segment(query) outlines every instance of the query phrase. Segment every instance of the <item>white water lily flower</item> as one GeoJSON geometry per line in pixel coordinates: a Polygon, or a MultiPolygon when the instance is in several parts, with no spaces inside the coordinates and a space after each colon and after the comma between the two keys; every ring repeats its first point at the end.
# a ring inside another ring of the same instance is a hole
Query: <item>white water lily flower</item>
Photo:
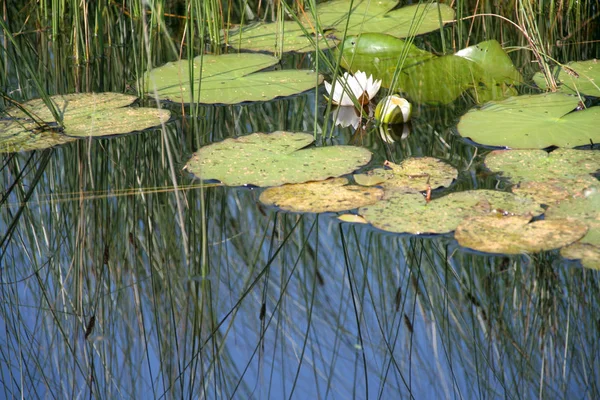
{"type": "Polygon", "coordinates": [[[352,106],[339,106],[333,113],[335,120],[334,119],[335,124],[344,127],[352,126],[355,129],[357,129],[361,121],[361,116],[360,111],[358,111],[352,106]]]}
{"type": "Polygon", "coordinates": [[[324,82],[327,91],[331,98],[333,104],[344,106],[354,106],[353,98],[356,98],[359,104],[364,105],[368,104],[371,99],[377,94],[381,86],[381,80],[377,80],[373,79],[372,75],[367,76],[365,72],[357,71],[353,76],[348,73],[344,73],[342,79],[338,78],[332,93],[332,85],[328,82],[324,82]]]}

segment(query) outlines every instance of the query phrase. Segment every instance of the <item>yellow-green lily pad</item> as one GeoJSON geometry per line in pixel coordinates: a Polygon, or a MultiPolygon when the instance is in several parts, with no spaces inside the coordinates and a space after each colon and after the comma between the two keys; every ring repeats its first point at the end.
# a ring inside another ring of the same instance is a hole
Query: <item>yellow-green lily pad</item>
{"type": "MultiPolygon", "coordinates": [[[[395,8],[398,4],[398,0],[379,0],[375,1],[367,0],[334,0],[319,4],[316,11],[322,27],[333,28],[343,33],[347,25],[347,35],[357,35],[364,32],[379,33],[384,33],[399,37],[407,37],[411,35],[419,35],[440,29],[440,23],[452,22],[455,14],[453,9],[446,4],[436,3],[431,3],[405,6],[400,8],[395,8]]],[[[310,20],[312,20],[312,15],[307,14],[310,20]]]]}
{"type": "Polygon", "coordinates": [[[491,152],[486,156],[485,164],[492,172],[501,172],[503,177],[509,179],[514,183],[525,181],[547,181],[551,179],[559,179],[563,178],[570,179],[586,177],[600,170],[600,152],[591,150],[558,149],[550,153],[542,150],[499,150],[491,152]]]}
{"type": "Polygon", "coordinates": [[[510,191],[517,195],[529,198],[536,202],[546,205],[558,204],[563,201],[571,199],[582,195],[585,191],[595,187],[600,188],[600,183],[596,178],[589,176],[585,176],[570,178],[554,178],[543,181],[524,181],[512,187],[510,191]]]}
{"type": "Polygon", "coordinates": [[[532,216],[524,215],[487,215],[473,217],[463,220],[457,228],[455,234],[455,238],[461,246],[470,248],[481,252],[507,254],[533,253],[560,248],[575,242],[584,236],[587,231],[586,225],[573,220],[543,220],[530,222],[532,216]]]}
{"type": "Polygon", "coordinates": [[[153,127],[165,122],[170,118],[170,112],[166,110],[140,107],[126,107],[135,101],[137,97],[116,93],[77,93],[79,94],[57,95],[51,97],[57,112],[62,118],[62,128],[55,120],[51,111],[42,99],[35,99],[23,103],[20,108],[15,107],[9,108],[6,112],[8,119],[0,121],[0,151],[4,152],[25,151],[46,148],[69,142],[78,137],[100,137],[124,134],[153,127]]]}
{"type": "Polygon", "coordinates": [[[354,175],[354,179],[358,184],[366,186],[381,185],[384,189],[403,188],[409,188],[420,191],[424,191],[430,188],[435,189],[442,186],[449,186],[457,176],[457,170],[453,167],[439,159],[430,157],[417,157],[405,159],[400,165],[387,161],[386,160],[385,165],[389,169],[375,169],[363,174],[358,174],[354,175]]]}
{"type": "Polygon", "coordinates": [[[581,241],[581,243],[588,243],[596,246],[600,246],[600,189],[596,187],[587,190],[580,196],[564,201],[559,204],[553,205],[546,210],[545,217],[547,220],[558,219],[565,219],[567,218],[577,220],[587,225],[589,229],[587,234],[581,241]]]}
{"type": "MultiPolygon", "coordinates": [[[[600,97],[600,61],[596,59],[591,60],[574,62],[569,63],[563,66],[556,66],[551,73],[555,74],[559,91],[569,94],[582,94],[592,96],[600,97]]],[[[546,80],[542,72],[537,72],[533,78],[534,82],[542,89],[548,89],[546,80]]]]}
{"type": "Polygon", "coordinates": [[[191,64],[188,59],[168,63],[145,74],[145,92],[152,96],[156,91],[160,99],[176,102],[189,103],[196,102],[210,104],[233,104],[252,101],[266,101],[281,97],[289,96],[301,93],[317,86],[322,82],[322,76],[313,71],[293,69],[257,72],[280,62],[276,57],[264,54],[242,53],[243,54],[205,55],[196,57],[191,64]],[[193,84],[190,88],[190,63],[193,69],[193,84]]]}
{"type": "Polygon", "coordinates": [[[552,146],[565,147],[572,147],[586,145],[600,142],[600,130],[597,125],[600,118],[600,107],[595,107],[575,112],[579,102],[577,97],[559,93],[542,94],[511,97],[501,101],[492,101],[479,108],[472,109],[461,117],[457,128],[461,135],[483,145],[514,148],[519,149],[540,149],[552,146]]]}
{"type": "Polygon", "coordinates": [[[352,2],[348,0],[334,0],[318,4],[313,13],[319,17],[319,25],[314,19],[312,11],[306,10],[304,14],[299,16],[299,21],[285,21],[281,23],[259,23],[248,26],[243,26],[221,33],[223,40],[227,37],[228,44],[237,49],[272,52],[304,52],[315,51],[317,45],[322,49],[333,47],[343,35],[348,21],[347,35],[357,35],[363,32],[376,33],[385,33],[398,37],[404,37],[423,34],[440,29],[441,25],[454,19],[454,10],[445,4],[431,3],[424,5],[411,5],[396,9],[399,0],[356,0],[352,2]],[[317,26],[321,27],[321,31],[316,32],[317,26]]]}
{"type": "Polygon", "coordinates": [[[316,213],[345,211],[375,203],[383,196],[383,190],[378,188],[372,188],[354,185],[348,185],[348,178],[332,178],[327,180],[285,185],[266,189],[260,196],[259,200],[265,205],[278,207],[284,210],[295,212],[316,213]]]}
{"type": "Polygon", "coordinates": [[[282,24],[278,23],[267,23],[261,22],[246,26],[239,27],[231,30],[222,32],[223,41],[227,34],[227,41],[229,45],[238,50],[263,51],[272,53],[285,52],[296,52],[301,53],[315,51],[317,43],[320,49],[334,48],[338,40],[327,34],[321,33],[317,35],[314,31],[315,28],[309,24],[300,25],[297,21],[283,21],[282,24]]]}
{"type": "Polygon", "coordinates": [[[332,146],[304,148],[314,141],[313,134],[278,131],[270,134],[256,133],[234,139],[229,139],[203,147],[196,152],[187,163],[186,168],[201,179],[216,179],[229,186],[249,185],[260,186],[276,186],[288,183],[300,183],[325,179],[350,173],[371,160],[371,152],[365,148],[352,146],[332,146]]]}
{"type": "Polygon", "coordinates": [[[565,258],[575,260],[580,260],[583,266],[590,269],[600,270],[600,245],[595,245],[588,243],[577,242],[561,249],[560,254],[565,258]]]}
{"type": "Polygon", "coordinates": [[[544,211],[538,204],[528,199],[516,196],[510,193],[487,190],[474,190],[452,193],[446,196],[427,202],[421,193],[410,189],[387,191],[382,200],[374,204],[359,209],[358,213],[374,226],[383,230],[400,233],[425,234],[439,234],[451,232],[466,218],[479,215],[494,214],[540,215],[544,211]]]}

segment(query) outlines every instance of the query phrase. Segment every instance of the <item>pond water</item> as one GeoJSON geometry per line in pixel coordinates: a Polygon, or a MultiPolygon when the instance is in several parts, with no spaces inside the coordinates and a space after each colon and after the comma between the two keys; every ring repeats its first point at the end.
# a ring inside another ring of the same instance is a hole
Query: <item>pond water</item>
{"type": "MultiPolygon", "coordinates": [[[[0,309],[0,392],[4,398],[236,398],[600,398],[600,274],[561,257],[559,250],[517,255],[477,253],[459,245],[452,234],[425,236],[389,233],[364,224],[341,223],[337,213],[287,213],[259,203],[262,188],[226,187],[199,180],[183,168],[191,155],[202,146],[236,136],[279,130],[318,133],[318,146],[351,144],[369,149],[374,156],[363,171],[412,157],[430,156],[443,160],[458,170],[458,177],[450,187],[432,191],[433,198],[471,189],[509,190],[510,183],[485,167],[482,161],[491,150],[460,137],[455,129],[460,117],[475,104],[467,95],[446,106],[414,104],[409,136],[401,139],[402,128],[395,128],[395,141],[384,140],[374,122],[359,130],[334,126],[321,87],[293,97],[238,105],[203,105],[195,109],[170,103],[171,120],[161,128],[111,138],[79,140],[47,150],[2,155],[2,194],[0,213],[0,288],[3,300],[0,309]]],[[[29,38],[47,53],[52,94],[82,91],[123,91],[135,77],[128,41],[99,45],[104,56],[79,66],[63,54],[65,43],[45,49],[44,38],[29,38]]],[[[314,55],[283,55],[282,68],[314,68],[314,55]]],[[[562,61],[600,57],[598,45],[579,48],[562,61]]],[[[416,44],[441,52],[440,33],[417,38],[416,44]]],[[[528,56],[512,56],[516,66],[529,78],[532,74],[528,56]]],[[[18,90],[16,73],[4,82],[6,93],[18,90]]],[[[174,57],[167,49],[156,53],[157,65],[174,57]]],[[[470,44],[489,38],[475,29],[470,44]]],[[[23,100],[34,96],[32,87],[22,87],[23,100]]],[[[154,100],[142,100],[141,104],[153,108],[154,100]]]]}

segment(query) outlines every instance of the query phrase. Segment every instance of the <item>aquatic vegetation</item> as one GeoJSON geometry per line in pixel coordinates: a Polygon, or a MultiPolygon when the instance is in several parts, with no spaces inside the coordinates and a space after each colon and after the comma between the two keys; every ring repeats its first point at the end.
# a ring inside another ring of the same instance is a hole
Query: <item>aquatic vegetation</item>
{"type": "Polygon", "coordinates": [[[445,23],[454,20],[454,10],[446,4],[432,3],[421,5],[413,5],[397,8],[398,0],[380,0],[376,2],[365,0],[350,1],[346,0],[334,0],[318,4],[313,12],[307,10],[294,21],[281,21],[269,23],[258,23],[222,32],[222,40],[227,39],[228,44],[237,49],[272,52],[276,53],[293,51],[298,52],[314,51],[317,46],[322,49],[331,48],[340,41],[344,32],[348,35],[355,35],[364,32],[386,33],[399,37],[406,37],[410,35],[418,35],[437,30],[445,23]],[[318,16],[318,24],[314,16],[318,16]],[[317,27],[322,27],[318,32],[317,27]]]}
{"type": "Polygon", "coordinates": [[[363,174],[355,174],[354,178],[357,183],[367,186],[379,185],[386,189],[393,189],[408,188],[420,191],[433,190],[443,186],[448,187],[456,179],[458,174],[456,169],[450,165],[439,159],[431,157],[412,157],[406,159],[399,164],[387,161],[383,165],[387,168],[377,168],[369,171],[363,174]]]}
{"type": "Polygon", "coordinates": [[[461,246],[488,253],[512,254],[535,253],[560,248],[571,244],[582,238],[587,233],[587,226],[580,222],[568,219],[540,220],[531,222],[531,215],[485,215],[473,217],[463,220],[456,230],[455,237],[461,246]]]}
{"type": "Polygon", "coordinates": [[[144,91],[151,97],[156,93],[161,100],[185,103],[224,104],[233,104],[252,101],[266,101],[281,97],[289,96],[304,92],[319,85],[322,81],[322,76],[311,70],[290,69],[258,72],[279,63],[279,58],[263,54],[242,53],[244,54],[210,55],[204,55],[196,57],[191,64],[188,59],[169,63],[152,70],[144,75],[144,91]]]}
{"type": "Polygon", "coordinates": [[[374,115],[377,120],[384,124],[397,124],[409,122],[412,112],[412,105],[405,99],[397,95],[391,95],[383,98],[377,105],[374,115]]]}
{"type": "Polygon", "coordinates": [[[371,152],[365,148],[350,146],[330,146],[305,148],[314,141],[313,135],[307,133],[278,131],[270,134],[256,133],[234,139],[228,139],[202,147],[193,155],[186,165],[186,169],[201,179],[215,179],[229,186],[251,185],[258,186],[275,186],[287,183],[300,183],[321,180],[350,173],[371,160],[371,152]]]}
{"type": "Polygon", "coordinates": [[[333,178],[328,180],[295,184],[290,184],[266,189],[260,196],[259,200],[265,205],[274,206],[286,211],[312,213],[337,212],[353,209],[375,203],[383,197],[384,191],[378,188],[350,185],[347,178],[333,178]]]}
{"type": "Polygon", "coordinates": [[[517,70],[511,60],[498,42],[494,40],[486,41],[459,51],[453,55],[436,56],[402,40],[385,35],[373,34],[363,34],[347,39],[342,54],[342,66],[350,71],[361,70],[381,78],[383,87],[393,87],[404,93],[409,100],[416,103],[449,104],[467,91],[471,92],[474,99],[480,103],[517,94],[515,87],[523,82],[522,76],[517,70]]]}
{"type": "Polygon", "coordinates": [[[375,227],[389,232],[419,234],[440,234],[452,232],[467,218],[479,215],[493,215],[499,212],[520,215],[541,215],[544,210],[536,203],[528,199],[510,193],[488,190],[470,190],[459,192],[455,192],[428,202],[420,192],[407,188],[386,191],[382,200],[372,205],[360,208],[357,213],[375,227]]]}
{"type": "Polygon", "coordinates": [[[8,119],[0,120],[0,152],[12,152],[27,151],[46,148],[67,143],[81,137],[99,137],[119,135],[135,131],[139,131],[159,125],[168,121],[171,115],[169,111],[155,108],[135,107],[127,107],[137,100],[137,97],[115,93],[78,93],[80,94],[58,95],[50,97],[63,120],[60,124],[55,121],[53,113],[42,99],[36,99],[25,102],[18,107],[9,108],[6,112],[8,119]]]}
{"type": "MultiPolygon", "coordinates": [[[[572,62],[554,67],[551,71],[558,85],[558,90],[564,93],[600,97],[600,60],[593,59],[584,61],[572,62]]],[[[534,75],[533,80],[541,89],[548,89],[547,82],[542,72],[539,72],[534,75]]]]}
{"type": "Polygon", "coordinates": [[[513,97],[500,101],[492,101],[479,108],[474,108],[461,117],[457,129],[461,136],[469,138],[478,143],[483,145],[514,148],[519,149],[540,149],[552,146],[571,147],[586,145],[600,142],[600,131],[597,124],[600,119],[600,106],[577,111],[580,100],[578,97],[559,93],[547,93],[549,94],[527,95],[513,97]]]}
{"type": "Polygon", "coordinates": [[[344,106],[353,106],[355,101],[360,105],[366,105],[375,97],[381,86],[381,80],[374,79],[372,75],[367,76],[363,71],[358,71],[352,75],[346,72],[342,77],[337,79],[335,83],[323,82],[333,104],[344,106]]]}

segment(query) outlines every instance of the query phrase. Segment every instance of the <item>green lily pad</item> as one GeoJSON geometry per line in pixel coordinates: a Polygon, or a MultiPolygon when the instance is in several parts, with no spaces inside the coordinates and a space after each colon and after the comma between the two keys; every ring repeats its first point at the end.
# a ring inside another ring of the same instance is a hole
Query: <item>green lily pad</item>
{"type": "Polygon", "coordinates": [[[293,21],[284,21],[282,25],[278,23],[260,23],[245,27],[244,26],[221,33],[223,41],[227,35],[229,45],[239,50],[265,51],[275,53],[279,51],[307,52],[316,50],[315,42],[318,38],[318,46],[322,49],[333,47],[339,40],[336,36],[341,36],[346,28],[346,22],[349,17],[348,35],[357,35],[363,32],[385,33],[398,37],[405,37],[427,33],[440,28],[440,19],[446,23],[454,19],[454,12],[452,8],[444,4],[431,3],[426,5],[416,5],[393,9],[398,5],[398,0],[357,0],[352,3],[348,0],[334,0],[317,5],[315,12],[319,17],[320,25],[317,25],[310,10],[299,17],[300,23],[293,21]],[[325,28],[325,32],[314,32],[317,26],[325,28]]]}
{"type": "Polygon", "coordinates": [[[342,55],[341,64],[345,69],[355,71],[368,69],[367,73],[373,75],[382,80],[385,86],[389,87],[398,60],[403,54],[407,55],[403,66],[408,66],[436,57],[432,53],[420,49],[416,46],[403,40],[387,34],[369,32],[354,36],[347,37],[344,43],[342,55]]]}
{"type": "Polygon", "coordinates": [[[348,178],[333,178],[322,181],[311,182],[296,184],[290,184],[266,189],[260,196],[259,200],[264,204],[270,206],[276,206],[287,211],[316,213],[345,211],[375,203],[383,197],[383,190],[378,188],[371,188],[354,185],[348,185],[348,178]]]}
{"type": "Polygon", "coordinates": [[[353,146],[328,146],[303,149],[314,141],[313,134],[278,131],[270,134],[256,133],[234,139],[229,139],[203,147],[196,152],[188,162],[186,168],[201,179],[216,179],[229,186],[249,185],[262,186],[275,186],[287,183],[300,183],[340,176],[351,172],[370,161],[372,155],[367,149],[353,146]]]}
{"type": "Polygon", "coordinates": [[[545,217],[547,220],[560,219],[565,219],[565,218],[577,220],[587,225],[589,229],[587,234],[581,241],[581,243],[587,243],[596,246],[600,246],[600,190],[596,187],[587,190],[580,196],[564,201],[559,204],[553,205],[546,210],[545,217]]]}
{"type": "Polygon", "coordinates": [[[283,25],[276,23],[258,23],[222,32],[223,41],[225,33],[227,34],[227,41],[229,45],[238,50],[263,51],[274,53],[283,52],[296,52],[301,53],[315,51],[317,39],[320,50],[336,47],[338,40],[322,33],[318,35],[313,34],[314,30],[309,24],[305,24],[304,28],[295,21],[283,21],[283,25]],[[311,36],[309,37],[305,34],[305,30],[311,36]]]}
{"type": "Polygon", "coordinates": [[[343,67],[354,72],[361,70],[382,80],[382,86],[388,87],[392,85],[399,58],[406,53],[406,58],[399,75],[397,85],[411,101],[421,103],[448,104],[455,100],[467,90],[472,90],[477,101],[484,102],[493,99],[501,99],[517,93],[513,86],[522,82],[522,77],[497,41],[487,41],[464,49],[453,55],[437,57],[412,45],[388,35],[368,33],[348,38],[344,45],[342,63],[343,67]]]}
{"type": "Polygon", "coordinates": [[[480,68],[472,69],[473,74],[477,76],[478,81],[484,85],[475,85],[472,90],[478,103],[482,103],[492,100],[497,100],[517,95],[517,91],[513,86],[523,83],[523,77],[517,69],[498,41],[494,40],[488,40],[463,49],[454,54],[455,56],[462,57],[471,61],[480,68]]]}
{"type": "Polygon", "coordinates": [[[81,93],[75,94],[51,96],[56,108],[63,119],[63,129],[57,124],[51,111],[41,99],[30,100],[22,104],[22,109],[16,107],[8,109],[6,113],[11,119],[0,121],[0,151],[4,152],[23,151],[46,148],[69,142],[78,137],[118,135],[142,130],[159,125],[167,121],[170,117],[170,112],[166,110],[138,107],[126,107],[135,101],[137,97],[114,93],[81,93]]]}
{"type": "MultiPolygon", "coordinates": [[[[570,94],[576,94],[580,93],[586,95],[600,97],[600,60],[591,60],[569,63],[564,66],[558,66],[553,69],[553,74],[559,73],[556,79],[559,91],[570,94]]],[[[548,89],[544,75],[540,71],[533,76],[534,81],[541,89],[548,89]]]]}
{"type": "Polygon", "coordinates": [[[456,230],[455,238],[461,246],[470,248],[482,252],[508,254],[535,253],[560,248],[575,242],[584,236],[587,231],[586,225],[572,220],[542,220],[529,223],[532,217],[527,215],[503,216],[486,215],[473,217],[463,220],[456,230]]]}
{"type": "Polygon", "coordinates": [[[51,129],[41,129],[39,124],[25,120],[19,120],[13,119],[11,120],[0,120],[0,153],[11,153],[25,151],[40,150],[68,143],[78,139],[65,135],[51,129]]]}
{"type": "Polygon", "coordinates": [[[500,150],[491,152],[486,156],[485,164],[492,172],[502,172],[503,177],[510,179],[514,183],[525,181],[547,181],[551,179],[572,179],[586,177],[600,170],[600,152],[589,150],[558,149],[550,153],[542,150],[500,150]]]}
{"type": "Polygon", "coordinates": [[[451,22],[454,18],[454,10],[445,4],[431,3],[424,5],[412,5],[394,9],[398,5],[398,0],[380,0],[376,1],[366,0],[333,0],[318,5],[316,13],[319,17],[322,26],[336,29],[342,33],[348,23],[347,35],[357,35],[364,32],[383,33],[389,34],[400,38],[412,35],[419,35],[440,29],[440,18],[444,23],[451,22]]]}
{"type": "Polygon", "coordinates": [[[487,190],[475,190],[453,193],[427,203],[422,194],[413,190],[407,189],[386,192],[383,199],[373,205],[360,208],[358,213],[374,226],[383,230],[400,233],[425,234],[439,234],[451,232],[466,218],[473,216],[489,214],[523,214],[540,215],[544,210],[537,204],[528,199],[516,196],[510,193],[487,190]]]}
{"type": "Polygon", "coordinates": [[[552,146],[565,147],[573,147],[600,142],[600,130],[597,125],[600,118],[600,107],[594,107],[576,112],[571,112],[578,106],[579,98],[559,93],[550,93],[546,94],[518,96],[499,101],[491,101],[479,109],[472,109],[461,118],[457,128],[462,136],[484,145],[517,148],[544,148],[552,146]]]}
{"type": "Polygon", "coordinates": [[[366,186],[381,185],[384,189],[405,188],[409,188],[420,191],[426,191],[428,188],[435,189],[442,186],[449,186],[457,176],[457,172],[455,168],[438,159],[430,157],[422,157],[418,158],[409,158],[403,161],[400,165],[387,161],[384,165],[390,169],[383,169],[379,168],[370,171],[365,174],[358,174],[354,175],[354,179],[358,184],[366,186]]]}
{"type": "Polygon", "coordinates": [[[244,54],[210,55],[198,56],[193,60],[194,78],[193,82],[194,96],[193,100],[189,82],[190,74],[189,68],[190,64],[189,60],[184,60],[168,63],[145,74],[145,91],[151,96],[156,88],[160,100],[168,100],[176,102],[191,103],[195,101],[208,104],[234,104],[249,101],[267,101],[275,98],[294,95],[318,86],[322,81],[322,77],[313,71],[297,69],[257,72],[280,62],[276,57],[260,54],[242,53],[244,54]]]}
{"type": "Polygon", "coordinates": [[[563,201],[576,197],[581,196],[585,191],[595,187],[600,188],[600,182],[595,178],[591,176],[583,176],[570,179],[565,178],[551,179],[544,181],[526,181],[512,187],[510,191],[517,195],[529,198],[538,203],[548,205],[557,204],[563,201]]]}
{"type": "Polygon", "coordinates": [[[560,254],[567,259],[580,260],[583,266],[590,269],[600,270],[600,245],[594,245],[587,243],[577,242],[561,249],[560,254]]]}

